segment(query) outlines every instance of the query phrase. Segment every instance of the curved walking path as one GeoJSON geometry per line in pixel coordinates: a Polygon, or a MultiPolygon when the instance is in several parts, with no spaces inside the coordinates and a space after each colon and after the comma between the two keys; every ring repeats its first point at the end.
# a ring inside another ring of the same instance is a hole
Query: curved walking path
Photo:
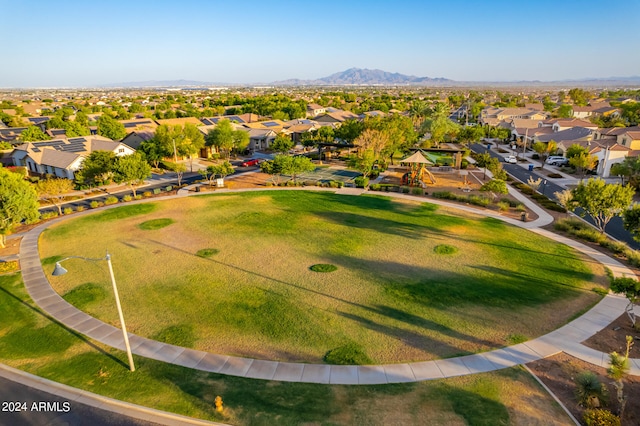
{"type": "MultiPolygon", "coordinates": [[[[172,345],[129,334],[132,352],[137,355],[204,371],[255,379],[328,384],[365,385],[422,381],[491,371],[527,363],[563,352],[598,366],[607,367],[608,354],[583,346],[582,342],[608,325],[624,312],[627,299],[613,295],[606,295],[596,306],[574,321],[548,334],[524,343],[488,352],[447,359],[408,363],[352,366],[296,363],[261,360],[209,353],[172,345]]],[[[21,267],[25,287],[36,304],[60,323],[93,339],[124,351],[124,342],[121,330],[84,313],[68,303],[52,289],[43,270],[38,251],[38,237],[48,226],[68,218],[62,217],[36,227],[25,234],[21,243],[21,267]]],[[[385,196],[423,201],[500,219],[570,246],[608,267],[615,276],[634,276],[633,272],[621,263],[585,245],[539,228],[552,222],[552,217],[528,199],[517,192],[511,193],[539,216],[536,220],[524,222],[504,217],[496,213],[434,199],[418,198],[403,194],[384,193],[385,196]]],[[[354,188],[328,189],[339,194],[354,196],[362,194],[363,190],[354,188]]],[[[640,359],[632,359],[630,374],[640,375],[640,359]]],[[[182,190],[177,196],[163,197],[163,200],[191,195],[189,191],[182,190]]],[[[237,190],[232,192],[266,190],[260,188],[237,190]]],[[[301,190],[306,188],[291,188],[301,190]]],[[[307,188],[317,190],[322,188],[307,188]]]]}

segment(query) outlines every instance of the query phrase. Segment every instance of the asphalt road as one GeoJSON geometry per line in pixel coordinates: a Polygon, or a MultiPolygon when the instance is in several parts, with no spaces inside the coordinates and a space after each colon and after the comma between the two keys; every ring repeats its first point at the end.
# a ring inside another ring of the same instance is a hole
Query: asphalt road
{"type": "MultiPolygon", "coordinates": [[[[541,186],[541,191],[551,199],[555,199],[554,193],[563,191],[565,188],[552,182],[547,176],[542,175],[535,171],[530,171],[517,164],[503,163],[503,167],[506,172],[518,180],[526,183],[530,176],[535,180],[539,178],[547,181],[546,185],[541,186]]],[[[635,249],[640,249],[640,244],[634,240],[629,232],[624,229],[622,218],[615,216],[608,224],[605,229],[606,233],[615,239],[626,242],[629,246],[635,249]]],[[[478,144],[472,144],[471,149],[476,152],[483,153],[488,151],[486,145],[478,144]]],[[[502,161],[503,157],[493,151],[489,151],[490,155],[502,161]]],[[[594,222],[590,216],[586,215],[584,219],[593,224],[594,222]]],[[[573,213],[580,214],[581,209],[576,209],[573,213]]]]}
{"type": "Polygon", "coordinates": [[[53,426],[60,426],[64,425],[73,426],[89,425],[96,426],[152,426],[157,424],[130,418],[126,416],[103,410],[65,399],[0,377],[0,426],[27,426],[31,425],[38,426],[46,425],[53,426]]]}

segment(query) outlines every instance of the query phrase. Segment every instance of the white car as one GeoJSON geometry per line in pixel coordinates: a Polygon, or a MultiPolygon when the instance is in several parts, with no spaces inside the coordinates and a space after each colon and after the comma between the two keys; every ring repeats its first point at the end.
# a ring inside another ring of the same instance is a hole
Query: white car
{"type": "Polygon", "coordinates": [[[516,164],[517,163],[517,159],[516,156],[512,155],[509,156],[504,158],[504,161],[508,163],[516,164]]]}

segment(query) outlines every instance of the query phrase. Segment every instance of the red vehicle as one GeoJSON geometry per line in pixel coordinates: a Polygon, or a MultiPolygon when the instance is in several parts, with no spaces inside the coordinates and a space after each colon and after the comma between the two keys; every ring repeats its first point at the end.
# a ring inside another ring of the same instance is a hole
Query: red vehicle
{"type": "Polygon", "coordinates": [[[246,167],[255,166],[259,164],[261,160],[257,159],[248,159],[241,163],[241,167],[246,167]]]}

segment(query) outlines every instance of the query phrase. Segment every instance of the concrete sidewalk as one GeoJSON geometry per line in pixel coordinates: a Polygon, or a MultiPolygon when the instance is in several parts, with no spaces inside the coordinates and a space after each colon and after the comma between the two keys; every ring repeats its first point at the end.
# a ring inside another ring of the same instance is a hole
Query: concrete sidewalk
{"type": "MultiPolygon", "coordinates": [[[[580,343],[601,330],[623,313],[628,300],[623,297],[608,295],[592,309],[576,320],[548,334],[524,343],[488,352],[455,358],[421,362],[379,365],[355,366],[308,364],[260,360],[209,353],[167,344],[130,334],[131,349],[137,355],[200,370],[249,378],[310,383],[361,385],[422,381],[491,371],[531,362],[563,351],[598,366],[606,366],[608,355],[589,348],[580,343]]],[[[21,246],[22,270],[24,283],[33,300],[43,310],[66,326],[102,343],[124,350],[122,334],[119,329],[98,320],[70,305],[52,289],[44,273],[38,253],[38,237],[50,225],[67,218],[62,217],[42,225],[25,234],[21,246]]],[[[578,242],[571,240],[538,228],[550,223],[550,216],[525,197],[520,200],[540,216],[536,221],[524,222],[504,217],[497,213],[446,202],[441,200],[394,193],[385,193],[384,195],[443,205],[456,209],[496,218],[527,229],[573,247],[608,267],[616,275],[633,276],[633,272],[617,261],[578,242]]],[[[364,193],[361,189],[343,188],[334,192],[354,196],[364,193]]],[[[640,375],[640,360],[634,358],[630,374],[640,375]]],[[[306,190],[298,186],[297,190],[306,190]]]]}

